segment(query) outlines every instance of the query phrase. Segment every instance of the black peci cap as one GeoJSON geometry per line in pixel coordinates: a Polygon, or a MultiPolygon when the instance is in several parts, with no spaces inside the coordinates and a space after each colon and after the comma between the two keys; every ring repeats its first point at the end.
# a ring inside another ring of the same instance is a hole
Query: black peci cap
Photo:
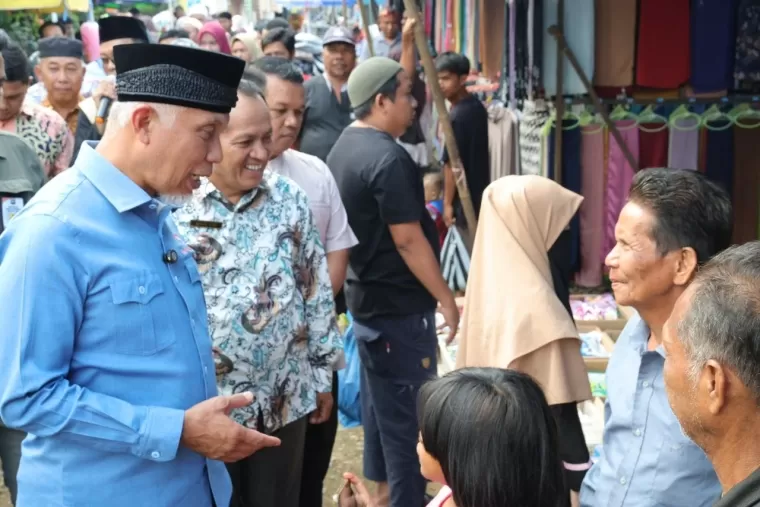
{"type": "Polygon", "coordinates": [[[83,59],[83,45],[81,41],[66,37],[57,36],[42,39],[38,41],[39,58],[42,59],[52,57],[67,57],[83,59]]]}
{"type": "Polygon", "coordinates": [[[98,19],[99,33],[99,40],[101,44],[112,40],[121,39],[131,39],[147,43],[150,41],[144,23],[137,18],[125,16],[113,16],[98,19]]]}
{"type": "Polygon", "coordinates": [[[127,44],[114,47],[114,57],[116,69],[116,88],[118,101],[132,101],[170,104],[221,113],[229,113],[237,101],[237,89],[245,67],[245,62],[241,59],[219,53],[187,47],[171,45],[152,45],[148,51],[143,44],[127,44]]]}

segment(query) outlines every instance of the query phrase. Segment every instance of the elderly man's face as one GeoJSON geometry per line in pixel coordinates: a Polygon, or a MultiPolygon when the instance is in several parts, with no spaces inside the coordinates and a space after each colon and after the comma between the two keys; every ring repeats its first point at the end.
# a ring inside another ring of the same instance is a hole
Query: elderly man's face
{"type": "Polygon", "coordinates": [[[230,115],[229,125],[221,135],[223,158],[221,162],[214,165],[213,183],[228,199],[233,200],[259,186],[265,169],[270,157],[272,146],[272,131],[269,110],[264,100],[260,97],[250,97],[239,94],[237,103],[230,115]]]}
{"type": "Polygon", "coordinates": [[[677,325],[688,310],[691,302],[694,287],[690,286],[681,296],[676,303],[670,316],[663,329],[662,343],[666,353],[663,377],[670,405],[681,425],[683,433],[699,444],[699,436],[705,431],[702,423],[704,407],[699,403],[699,394],[698,389],[700,378],[695,379],[690,376],[690,365],[685,348],[678,335],[677,325]]]}
{"type": "Polygon", "coordinates": [[[656,302],[659,297],[667,294],[674,286],[674,280],[678,267],[678,253],[660,254],[652,234],[655,223],[655,217],[650,210],[633,202],[628,202],[622,210],[615,228],[616,245],[606,258],[606,264],[610,269],[609,275],[616,300],[619,304],[640,309],[656,302]]]}
{"type": "Polygon", "coordinates": [[[303,85],[290,82],[273,75],[268,75],[266,96],[269,107],[273,134],[272,157],[276,157],[291,147],[295,141],[301,129],[305,107],[305,93],[303,85]]]}
{"type": "Polygon", "coordinates": [[[50,57],[42,59],[36,69],[38,77],[43,83],[50,99],[54,103],[68,104],[78,100],[83,81],[85,70],[83,62],[81,59],[70,57],[50,57]]]}
{"type": "Polygon", "coordinates": [[[164,196],[188,196],[199,186],[199,178],[210,176],[213,164],[221,161],[220,133],[228,122],[228,115],[187,108],[179,108],[173,121],[160,121],[158,116],[153,113],[149,106],[144,106],[132,115],[131,124],[138,129],[137,136],[145,150],[145,159],[155,161],[155,165],[144,173],[145,186],[157,194],[164,196]]]}

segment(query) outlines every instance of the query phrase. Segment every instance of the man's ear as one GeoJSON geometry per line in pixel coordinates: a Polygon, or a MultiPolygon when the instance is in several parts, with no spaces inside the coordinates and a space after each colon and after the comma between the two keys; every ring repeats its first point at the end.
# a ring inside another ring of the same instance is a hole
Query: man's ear
{"type": "Polygon", "coordinates": [[[676,260],[676,270],[673,281],[675,285],[684,286],[691,282],[698,268],[697,252],[691,247],[685,247],[674,253],[679,256],[676,260]]]}
{"type": "MultiPolygon", "coordinates": [[[[38,63],[34,68],[34,73],[37,80],[41,82],[42,80],[42,73],[41,64],[38,63]]],[[[31,82],[31,77],[30,80],[31,82]]]]}
{"type": "Polygon", "coordinates": [[[141,142],[146,145],[150,144],[152,131],[155,124],[159,119],[151,107],[147,105],[143,105],[136,108],[132,113],[130,120],[130,124],[137,139],[141,142]]]}

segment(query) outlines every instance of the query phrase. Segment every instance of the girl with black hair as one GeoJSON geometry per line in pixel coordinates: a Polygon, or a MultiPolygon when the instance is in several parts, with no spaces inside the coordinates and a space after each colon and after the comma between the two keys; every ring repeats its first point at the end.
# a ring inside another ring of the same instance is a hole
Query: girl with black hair
{"type": "MultiPolygon", "coordinates": [[[[420,440],[417,448],[422,474],[426,479],[445,485],[428,507],[566,507],[569,503],[564,483],[562,464],[557,452],[558,440],[555,422],[542,390],[531,377],[518,371],[493,368],[463,368],[425,384],[418,395],[418,415],[420,427],[420,440]]],[[[351,488],[345,488],[339,497],[339,506],[374,507],[369,494],[359,479],[352,474],[344,474],[356,491],[353,497],[351,488]]]]}

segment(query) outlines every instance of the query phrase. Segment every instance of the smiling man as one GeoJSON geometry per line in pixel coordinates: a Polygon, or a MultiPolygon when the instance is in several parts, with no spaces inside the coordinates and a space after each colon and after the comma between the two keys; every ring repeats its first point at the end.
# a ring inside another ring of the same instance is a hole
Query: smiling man
{"type": "MultiPolygon", "coordinates": [[[[301,72],[293,63],[283,58],[263,57],[255,62],[254,66],[265,74],[266,84],[266,98],[269,105],[273,131],[272,157],[269,166],[272,170],[295,181],[307,194],[316,225],[327,256],[328,269],[338,314],[346,312],[342,289],[345,281],[350,248],[359,243],[348,225],[347,216],[334,178],[325,163],[316,157],[291,149],[301,128],[305,106],[305,94],[301,72]]],[[[321,506],[324,477],[328,470],[338,424],[337,395],[337,370],[344,366],[344,359],[341,355],[333,366],[333,409],[328,421],[320,424],[310,424],[306,436],[300,507],[321,506]]]]}
{"type": "Polygon", "coordinates": [[[608,395],[605,406],[605,426],[602,456],[586,475],[580,494],[581,505],[587,507],[639,507],[645,505],[674,505],[686,507],[710,507],[720,495],[720,485],[711,465],[703,451],[683,434],[677,419],[669,405],[663,381],[665,354],[662,344],[663,328],[677,300],[693,280],[699,267],[730,244],[732,213],[730,201],[726,192],[694,170],[650,169],[638,172],[631,186],[629,199],[620,214],[615,230],[616,245],[605,259],[617,304],[633,307],[638,313],[628,321],[617,342],[607,370],[608,395]]]}
{"type": "MultiPolygon", "coordinates": [[[[221,393],[232,394],[249,390],[255,394],[255,403],[231,412],[235,421],[279,438],[283,445],[228,465],[234,491],[232,507],[298,507],[307,424],[323,424],[332,413],[332,366],[342,347],[336,323],[327,259],[306,193],[291,180],[266,169],[272,154],[273,132],[269,109],[259,86],[244,77],[238,91],[239,100],[221,137],[222,159],[215,161],[213,173],[194,193],[192,201],[174,214],[181,233],[196,252],[207,301],[211,334],[217,357],[217,380],[221,393]]],[[[287,130],[279,134],[286,139],[287,130]]]]}

